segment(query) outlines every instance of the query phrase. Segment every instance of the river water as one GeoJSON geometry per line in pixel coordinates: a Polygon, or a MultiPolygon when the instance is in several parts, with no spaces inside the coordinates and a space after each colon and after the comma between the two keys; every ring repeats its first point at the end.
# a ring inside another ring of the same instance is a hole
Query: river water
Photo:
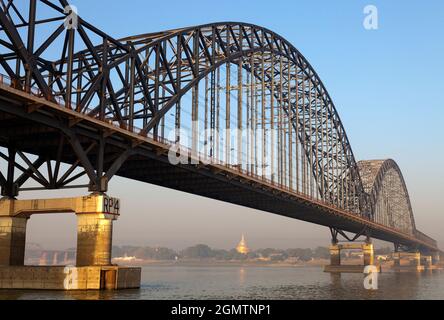
{"type": "Polygon", "coordinates": [[[317,300],[344,299],[348,300],[357,299],[444,299],[444,272],[437,271],[419,274],[411,273],[383,273],[379,275],[379,289],[375,291],[364,290],[363,280],[364,276],[359,274],[344,274],[340,276],[335,276],[322,272],[322,268],[312,267],[213,267],[153,266],[143,268],[141,289],[110,292],[68,292],[10,291],[0,291],[0,299],[134,299],[138,300],[181,299],[289,299],[304,299],[317,300]]]}

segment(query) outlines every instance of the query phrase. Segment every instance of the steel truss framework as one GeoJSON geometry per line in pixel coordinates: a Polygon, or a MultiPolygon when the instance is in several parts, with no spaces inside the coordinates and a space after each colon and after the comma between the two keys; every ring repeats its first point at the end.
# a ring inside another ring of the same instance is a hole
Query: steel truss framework
{"type": "Polygon", "coordinates": [[[336,245],[339,241],[339,234],[345,241],[352,242],[356,241],[361,237],[365,237],[366,239],[365,241],[370,243],[371,241],[370,236],[371,238],[371,234],[367,228],[365,227],[359,232],[355,234],[352,235],[348,234],[342,230],[337,228],[329,227],[332,238],[332,244],[336,245]]]}
{"type": "MultiPolygon", "coordinates": [[[[406,188],[399,169],[393,162],[384,163],[375,180],[375,188],[370,190],[354,156],[344,128],[330,96],[313,68],[295,47],[276,33],[255,25],[240,23],[219,23],[135,36],[122,39],[115,39],[78,17],[76,28],[66,28],[64,23],[73,17],[66,0],[50,0],[8,1],[0,0],[0,69],[10,86],[58,104],[65,108],[139,135],[167,144],[176,144],[216,163],[260,179],[266,184],[276,186],[410,234],[416,231],[406,188]]],[[[57,189],[67,187],[81,177],[88,177],[90,190],[105,192],[109,180],[117,173],[124,162],[135,153],[138,143],[133,141],[123,142],[123,148],[108,150],[107,137],[111,133],[103,131],[101,140],[85,145],[73,128],[82,118],[74,118],[59,125],[59,147],[56,155],[38,156],[33,160],[7,140],[8,152],[0,152],[0,157],[8,162],[7,172],[0,174],[3,195],[15,196],[27,180],[32,179],[46,189],[57,189]],[[60,173],[61,155],[68,149],[76,156],[64,173],[60,173]],[[14,178],[13,169],[20,170],[21,176],[14,178]],[[25,165],[21,165],[15,160],[18,156],[25,165]]],[[[28,104],[28,113],[36,112],[42,105],[28,104]]]]}
{"type": "Polygon", "coordinates": [[[401,172],[397,164],[392,160],[376,160],[374,161],[362,161],[357,164],[359,168],[366,192],[370,194],[374,207],[375,221],[384,225],[395,226],[407,233],[413,234],[415,227],[415,222],[409,196],[406,185],[401,172]]]}

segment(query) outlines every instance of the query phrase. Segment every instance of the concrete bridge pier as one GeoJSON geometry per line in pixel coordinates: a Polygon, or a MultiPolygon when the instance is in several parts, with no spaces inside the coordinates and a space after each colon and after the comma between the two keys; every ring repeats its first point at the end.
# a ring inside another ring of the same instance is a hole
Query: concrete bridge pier
{"type": "Polygon", "coordinates": [[[421,255],[421,265],[424,266],[425,270],[429,270],[433,269],[433,261],[432,256],[428,255],[421,255]]]}
{"type": "Polygon", "coordinates": [[[77,227],[77,245],[76,264],[78,267],[89,266],[111,266],[112,250],[112,240],[113,222],[117,220],[117,215],[98,213],[81,213],[77,215],[78,224],[77,227]]]}
{"type": "Polygon", "coordinates": [[[364,262],[364,266],[367,266],[374,265],[374,248],[372,243],[365,243],[362,247],[363,256],[364,262]]]}
{"type": "Polygon", "coordinates": [[[373,244],[368,241],[364,243],[342,243],[334,242],[330,247],[330,265],[324,267],[324,272],[337,273],[363,273],[366,266],[373,265],[374,263],[374,251],[373,244]],[[358,250],[362,252],[363,260],[363,264],[355,265],[343,265],[341,259],[341,252],[344,250],[358,250]]]}
{"type": "Polygon", "coordinates": [[[18,217],[0,216],[0,266],[23,266],[25,257],[25,249],[27,217],[18,217]]]}
{"type": "Polygon", "coordinates": [[[112,228],[120,213],[120,203],[119,199],[109,197],[103,194],[94,194],[86,197],[70,198],[26,200],[0,199],[0,289],[36,289],[59,290],[93,290],[139,288],[141,279],[141,269],[115,266],[111,264],[112,252],[112,228]],[[76,266],[25,266],[24,261],[26,234],[26,224],[31,215],[49,213],[76,213],[78,222],[77,231],[77,245],[76,266]]]}
{"type": "Polygon", "coordinates": [[[438,252],[436,252],[432,254],[432,261],[433,265],[439,265],[441,261],[440,253],[438,252]]]}
{"type": "Polygon", "coordinates": [[[435,270],[442,269],[442,267],[440,265],[440,256],[439,252],[433,252],[426,255],[421,255],[421,264],[424,266],[425,270],[435,270]]]}
{"type": "Polygon", "coordinates": [[[330,247],[330,265],[333,266],[340,266],[341,264],[341,249],[339,245],[337,244],[332,244],[330,247]]]}
{"type": "Polygon", "coordinates": [[[424,271],[425,267],[421,263],[421,252],[395,252],[393,255],[393,259],[394,263],[392,269],[397,272],[419,272],[424,271]],[[407,264],[403,263],[406,259],[408,262],[407,264]]]}
{"type": "Polygon", "coordinates": [[[421,255],[418,251],[417,253],[415,253],[410,261],[410,265],[414,268],[418,268],[416,269],[420,270],[422,265],[421,264],[421,255]]]}

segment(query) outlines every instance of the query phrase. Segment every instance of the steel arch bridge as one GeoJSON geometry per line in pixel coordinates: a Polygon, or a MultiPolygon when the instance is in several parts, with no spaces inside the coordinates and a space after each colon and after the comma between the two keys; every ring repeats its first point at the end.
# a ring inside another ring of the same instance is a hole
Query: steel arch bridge
{"type": "Polygon", "coordinates": [[[80,187],[79,182],[86,177],[91,192],[107,192],[109,180],[116,175],[163,186],[327,226],[347,237],[344,231],[374,237],[416,250],[437,251],[437,242],[417,230],[407,189],[400,170],[393,160],[357,162],[334,103],[314,69],[299,51],[284,38],[265,28],[251,24],[232,22],[216,23],[116,39],[78,17],[65,0],[0,1],[0,92],[0,155],[6,169],[0,176],[3,197],[16,197],[20,191],[80,187]]]}

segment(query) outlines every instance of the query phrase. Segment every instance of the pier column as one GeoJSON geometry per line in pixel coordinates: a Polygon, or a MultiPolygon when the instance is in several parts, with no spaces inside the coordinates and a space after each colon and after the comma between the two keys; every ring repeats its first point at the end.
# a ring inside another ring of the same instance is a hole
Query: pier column
{"type": "Polygon", "coordinates": [[[78,267],[89,266],[111,266],[112,233],[113,223],[119,215],[119,199],[113,198],[100,194],[94,194],[89,196],[75,199],[75,204],[74,211],[77,217],[77,247],[76,264],[78,267]]]}
{"type": "Polygon", "coordinates": [[[23,266],[24,264],[26,233],[26,228],[28,216],[23,214],[19,215],[15,214],[14,209],[15,209],[17,200],[6,198],[2,198],[0,201],[0,266],[23,266]]]}
{"type": "Polygon", "coordinates": [[[431,269],[431,268],[433,265],[433,261],[432,256],[428,256],[422,255],[421,258],[421,265],[422,265],[427,269],[431,269]]]}
{"type": "Polygon", "coordinates": [[[395,252],[393,255],[394,263],[394,267],[400,267],[401,265],[401,256],[399,252],[395,252]]]}
{"type": "Polygon", "coordinates": [[[373,244],[369,243],[365,243],[362,248],[363,252],[364,264],[364,266],[374,265],[374,249],[373,244]]]}
{"type": "Polygon", "coordinates": [[[331,266],[340,266],[341,264],[341,255],[340,257],[341,250],[339,245],[335,244],[330,246],[330,254],[331,266]]]}
{"type": "Polygon", "coordinates": [[[106,214],[98,212],[100,213],[85,213],[77,214],[78,223],[77,234],[77,253],[76,262],[77,266],[111,266],[112,250],[112,242],[113,222],[118,219],[116,215],[106,214]]]}
{"type": "Polygon", "coordinates": [[[418,252],[417,252],[412,255],[411,263],[410,261],[411,266],[418,268],[421,267],[421,254],[418,252]]]}
{"type": "Polygon", "coordinates": [[[435,252],[432,256],[432,261],[433,265],[436,265],[440,263],[440,255],[438,251],[436,254],[435,252]]]}
{"type": "Polygon", "coordinates": [[[24,266],[25,250],[27,217],[14,217],[0,216],[0,266],[24,266]]]}

